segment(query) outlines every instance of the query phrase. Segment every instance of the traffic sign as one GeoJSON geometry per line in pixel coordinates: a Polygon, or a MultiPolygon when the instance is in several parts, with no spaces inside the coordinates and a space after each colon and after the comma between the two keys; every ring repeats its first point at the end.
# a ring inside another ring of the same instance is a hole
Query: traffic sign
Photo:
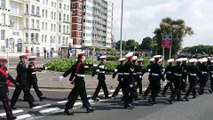
{"type": "Polygon", "coordinates": [[[164,35],[163,33],[162,38],[162,47],[165,48],[171,48],[172,46],[172,36],[170,35],[164,35]]]}

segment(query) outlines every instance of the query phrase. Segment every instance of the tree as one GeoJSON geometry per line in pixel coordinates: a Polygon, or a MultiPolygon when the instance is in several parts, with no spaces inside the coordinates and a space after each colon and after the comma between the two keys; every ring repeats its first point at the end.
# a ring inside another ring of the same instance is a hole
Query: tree
{"type": "MultiPolygon", "coordinates": [[[[185,25],[185,24],[184,20],[180,19],[174,20],[168,17],[163,19],[162,20],[160,23],[160,27],[155,29],[154,33],[155,35],[153,39],[157,45],[156,47],[155,45],[157,52],[157,54],[162,54],[162,44],[161,46],[162,39],[162,34],[171,34],[172,36],[172,57],[176,57],[177,54],[181,48],[182,42],[183,42],[183,38],[187,35],[193,35],[194,33],[191,27],[185,25]]],[[[165,53],[168,53],[168,50],[166,49],[165,53]]],[[[169,54],[164,54],[167,55],[169,54]]]]}
{"type": "Polygon", "coordinates": [[[138,42],[137,42],[133,39],[128,39],[130,40],[126,41],[125,50],[130,51],[138,50],[135,48],[138,48],[139,45],[138,42]]]}
{"type": "Polygon", "coordinates": [[[151,50],[152,38],[148,37],[145,37],[142,42],[138,47],[138,50],[151,50]]]}
{"type": "MultiPolygon", "coordinates": [[[[116,50],[120,50],[120,40],[117,42],[116,42],[115,46],[116,50]]],[[[122,49],[124,49],[125,41],[122,41],[122,49]]]]}

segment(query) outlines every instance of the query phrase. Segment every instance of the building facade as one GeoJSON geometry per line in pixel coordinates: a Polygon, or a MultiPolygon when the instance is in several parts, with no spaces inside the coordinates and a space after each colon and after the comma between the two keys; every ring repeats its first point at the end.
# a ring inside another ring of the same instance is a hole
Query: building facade
{"type": "Polygon", "coordinates": [[[94,46],[99,48],[104,49],[111,47],[112,47],[112,36],[113,16],[113,3],[107,0],[71,0],[72,22],[72,31],[73,43],[74,47],[90,47],[94,46]]]}
{"type": "Polygon", "coordinates": [[[1,53],[5,52],[6,45],[8,39],[8,47],[10,53],[19,53],[28,52],[31,54],[43,53],[44,50],[49,51],[51,50],[56,51],[63,47],[68,47],[71,42],[72,44],[71,33],[70,28],[71,30],[70,0],[0,0],[1,6],[0,12],[1,16],[0,28],[1,32],[1,42],[0,40],[1,48],[1,53]]]}

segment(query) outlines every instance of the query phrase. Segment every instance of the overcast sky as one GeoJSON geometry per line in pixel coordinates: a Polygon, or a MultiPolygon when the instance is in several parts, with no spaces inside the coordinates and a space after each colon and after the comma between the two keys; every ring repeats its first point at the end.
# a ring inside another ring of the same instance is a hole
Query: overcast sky
{"type": "MultiPolygon", "coordinates": [[[[156,27],[159,27],[159,24],[162,18],[169,17],[173,19],[181,19],[185,20],[187,26],[191,26],[195,34],[191,36],[184,38],[183,47],[187,46],[191,46],[200,44],[213,45],[213,0],[124,0],[124,27],[123,38],[126,39],[132,39],[130,38],[136,39],[140,44],[144,37],[149,36],[153,36],[153,32],[156,27]]],[[[114,26],[113,33],[115,36],[115,41],[119,40],[120,31],[119,26],[120,28],[120,16],[121,0],[111,0],[114,4],[114,26]]]]}

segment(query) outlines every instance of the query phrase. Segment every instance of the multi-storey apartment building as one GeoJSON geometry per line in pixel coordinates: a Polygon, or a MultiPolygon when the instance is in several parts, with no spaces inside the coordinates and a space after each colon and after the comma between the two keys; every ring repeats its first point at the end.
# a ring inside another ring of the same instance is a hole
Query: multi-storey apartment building
{"type": "Polygon", "coordinates": [[[72,22],[72,31],[73,43],[74,47],[89,47],[93,46],[98,47],[104,49],[112,46],[112,33],[113,13],[113,3],[107,0],[71,0],[72,22]]]}
{"type": "Polygon", "coordinates": [[[68,46],[72,42],[70,38],[70,26],[71,22],[70,17],[71,19],[70,12],[70,0],[0,0],[0,4],[2,9],[0,9],[1,19],[0,25],[1,33],[1,51],[4,52],[5,50],[5,40],[9,38],[9,52],[15,53],[28,51],[32,54],[37,53],[41,53],[45,48],[47,51],[52,49],[52,50],[56,51],[60,48],[64,46],[68,46]]]}

